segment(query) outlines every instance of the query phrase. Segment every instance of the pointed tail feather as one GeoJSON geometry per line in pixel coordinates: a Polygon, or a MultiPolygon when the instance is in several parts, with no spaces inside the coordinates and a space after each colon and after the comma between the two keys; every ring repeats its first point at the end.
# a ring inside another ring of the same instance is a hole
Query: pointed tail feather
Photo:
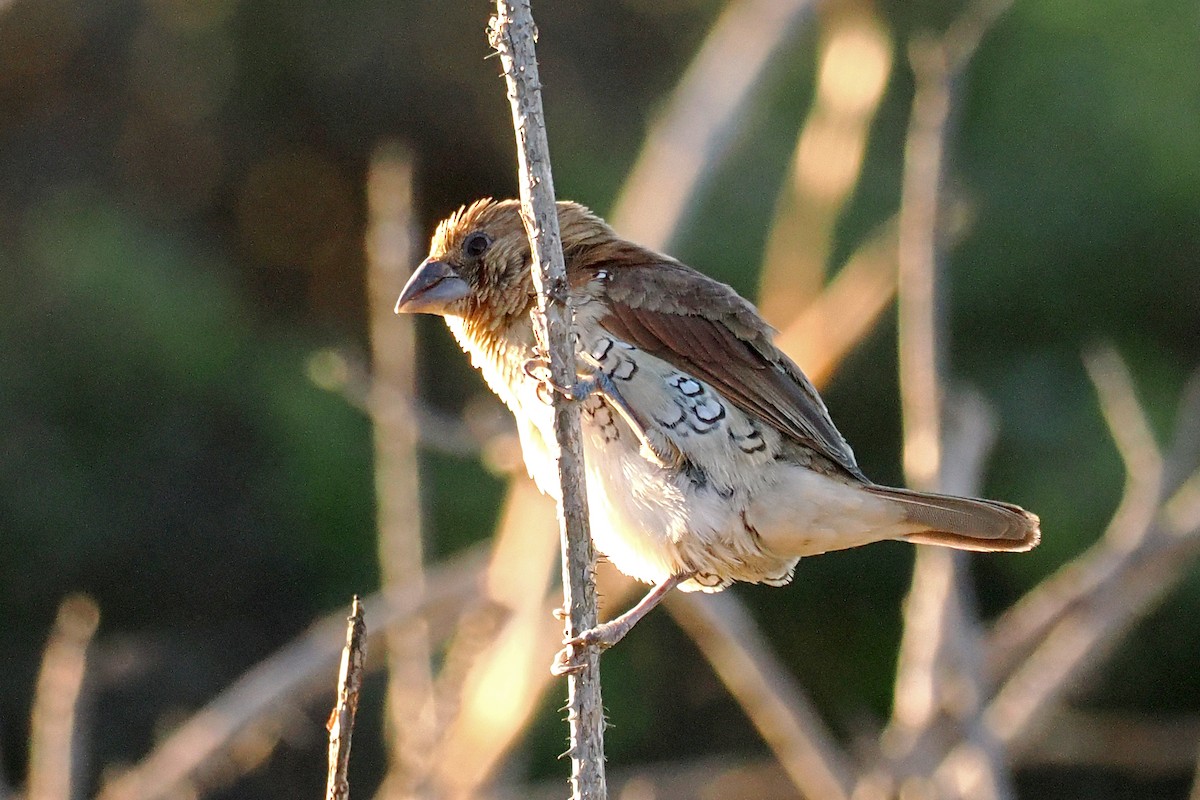
{"type": "Polygon", "coordinates": [[[1040,521],[1037,516],[1015,505],[994,501],[933,494],[872,485],[867,491],[898,503],[904,510],[906,520],[925,529],[904,535],[905,540],[916,543],[938,545],[964,550],[988,552],[1023,552],[1034,548],[1040,541],[1040,521]]]}

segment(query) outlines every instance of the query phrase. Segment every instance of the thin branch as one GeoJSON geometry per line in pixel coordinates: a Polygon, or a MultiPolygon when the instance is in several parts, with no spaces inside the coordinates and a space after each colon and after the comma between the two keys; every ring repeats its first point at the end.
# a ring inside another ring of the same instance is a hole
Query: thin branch
{"type": "MultiPolygon", "coordinates": [[[[386,299],[395,295],[413,263],[412,170],[410,155],[396,142],[379,145],[372,159],[367,180],[368,224],[366,234],[368,314],[374,387],[386,386],[407,400],[415,396],[416,330],[411,315],[395,315],[386,299]]],[[[385,592],[422,591],[424,584],[422,524],[417,458],[417,430],[404,405],[372,399],[370,407],[374,431],[376,506],[381,587],[385,592]]],[[[385,708],[388,771],[381,797],[407,797],[427,768],[435,736],[435,716],[429,635],[422,620],[411,625],[390,629],[385,633],[388,680],[385,708]]]]}
{"type": "Polygon", "coordinates": [[[99,610],[92,599],[82,594],[65,598],[60,607],[44,653],[34,692],[30,729],[28,777],[25,795],[27,800],[70,800],[77,796],[79,773],[75,749],[77,709],[85,678],[88,649],[99,624],[99,610]]]}
{"type": "Polygon", "coordinates": [[[795,786],[804,796],[826,800],[848,800],[853,786],[853,768],[801,688],[773,655],[754,621],[735,597],[727,593],[702,597],[682,592],[673,592],[664,602],[673,617],[701,651],[772,750],[795,786]]]}
{"type": "MultiPolygon", "coordinates": [[[[938,276],[941,258],[940,223],[947,143],[951,137],[958,83],[981,38],[1005,9],[1006,3],[985,1],[970,5],[940,40],[918,39],[911,44],[909,55],[916,82],[906,142],[898,243],[899,278],[898,303],[900,380],[904,435],[904,468],[909,487],[927,491],[945,490],[946,478],[955,472],[942,452],[942,349],[939,341],[938,276]]],[[[981,636],[962,554],[918,547],[912,585],[905,607],[905,625],[898,662],[893,716],[886,744],[902,773],[930,774],[930,738],[939,719],[959,729],[959,742],[933,776],[941,792],[953,797],[1004,798],[1013,796],[1011,778],[1000,747],[981,719],[983,696],[977,679],[981,636]]]]}
{"type": "Polygon", "coordinates": [[[828,285],[777,337],[775,343],[797,363],[817,388],[824,386],[849,352],[865,338],[894,299],[896,291],[896,225],[894,219],[884,224],[862,245],[828,285]]]}
{"type": "Polygon", "coordinates": [[[1119,561],[1118,567],[1069,609],[1044,634],[1037,647],[1012,672],[988,707],[986,717],[989,726],[1000,739],[1019,751],[1036,735],[1039,726],[1080,682],[1095,671],[1134,624],[1144,617],[1181,578],[1200,555],[1200,496],[1184,496],[1187,484],[1164,505],[1175,510],[1160,514],[1139,546],[1119,561]]]}
{"type": "Polygon", "coordinates": [[[789,41],[814,5],[813,0],[737,0],[726,6],[669,99],[663,112],[652,124],[636,162],[609,217],[621,235],[657,250],[669,250],[683,220],[701,193],[704,183],[714,172],[743,121],[748,102],[775,54],[789,41]]]}
{"type": "MultiPolygon", "coordinates": [[[[1173,588],[1200,555],[1200,475],[1200,471],[1177,486],[1166,485],[1167,497],[1155,504],[1152,514],[1118,514],[1105,538],[1035,589],[1006,618],[991,645],[1010,649],[993,653],[988,663],[1001,666],[991,676],[1002,684],[987,709],[986,721],[995,734],[1018,752],[1030,744],[1045,721],[1081,681],[1094,672],[1132,626],[1173,588]],[[1010,655],[1013,649],[1029,654],[1014,662],[1010,655]],[[1147,527],[1122,530],[1123,525],[1143,524],[1147,527]]],[[[1097,383],[1098,391],[1107,397],[1106,419],[1113,428],[1139,427],[1143,414],[1131,387],[1120,382],[1128,372],[1121,366],[1097,383]]],[[[1176,425],[1176,442],[1162,468],[1162,475],[1185,475],[1182,464],[1194,465],[1198,455],[1178,443],[1192,441],[1200,421],[1200,405],[1189,392],[1176,425]]],[[[1138,448],[1154,448],[1148,433],[1131,437],[1127,429],[1112,433],[1132,465],[1155,461],[1153,456],[1140,452],[1138,448]]],[[[1135,493],[1155,485],[1131,476],[1126,488],[1135,493]]]]}
{"type": "MultiPolygon", "coordinates": [[[[535,49],[536,30],[528,0],[497,0],[497,11],[490,28],[490,43],[499,53],[507,85],[517,143],[522,215],[530,242],[539,312],[536,324],[549,355],[551,379],[560,386],[571,386],[576,380],[571,307],[568,303],[568,285],[561,243],[535,49]]],[[[567,613],[567,637],[576,636],[598,624],[594,581],[595,555],[589,528],[579,405],[554,392],[554,436],[558,449],[559,514],[563,559],[564,608],[567,613]]],[[[607,796],[604,774],[603,717],[598,647],[572,648],[573,659],[580,669],[568,676],[568,719],[571,730],[572,785],[575,800],[598,800],[607,796]]]]}
{"type": "Polygon", "coordinates": [[[770,323],[782,327],[794,317],[797,309],[809,306],[823,287],[837,219],[859,177],[870,127],[892,70],[891,40],[871,3],[833,2],[822,5],[819,12],[822,30],[818,53],[819,68],[813,104],[798,136],[788,176],[781,187],[760,276],[759,310],[770,323]]]}
{"type": "MultiPolygon", "coordinates": [[[[322,690],[325,678],[338,662],[346,623],[343,611],[315,623],[308,631],[254,667],[165,738],[141,762],[111,779],[102,787],[97,800],[164,800],[197,792],[214,782],[213,776],[227,766],[238,744],[274,726],[272,722],[288,717],[305,694],[322,690]]],[[[392,626],[406,624],[420,615],[430,618],[432,631],[446,629],[445,618],[455,615],[469,599],[478,595],[483,552],[473,549],[430,571],[425,593],[406,592],[391,597],[379,593],[362,602],[374,622],[368,641],[392,626]]]]}
{"type": "Polygon", "coordinates": [[[362,607],[359,598],[355,596],[352,603],[352,612],[347,620],[346,639],[339,671],[337,700],[327,724],[329,738],[326,800],[350,800],[348,774],[353,732],[364,674],[366,629],[362,607]]]}
{"type": "Polygon", "coordinates": [[[1162,499],[1164,466],[1162,456],[1137,397],[1128,368],[1110,346],[1094,350],[1085,360],[1107,426],[1124,464],[1126,479],[1122,499],[1102,539],[1026,594],[1000,617],[988,638],[986,668],[988,685],[993,687],[1008,678],[1020,662],[1070,610],[1115,577],[1129,558],[1131,549],[1144,539],[1152,524],[1162,499]]]}
{"type": "Polygon", "coordinates": [[[526,476],[513,476],[493,541],[492,553],[486,572],[484,601],[462,617],[443,661],[437,685],[441,734],[429,778],[432,796],[449,799],[474,797],[524,728],[550,681],[550,672],[542,668],[562,643],[548,610],[558,602],[545,600],[558,589],[550,587],[557,553],[556,524],[551,507],[526,476]]]}

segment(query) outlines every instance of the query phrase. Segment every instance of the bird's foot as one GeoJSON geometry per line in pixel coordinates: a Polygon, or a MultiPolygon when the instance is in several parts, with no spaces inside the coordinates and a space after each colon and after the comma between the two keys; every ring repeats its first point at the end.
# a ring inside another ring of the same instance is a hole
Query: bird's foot
{"type": "Polygon", "coordinates": [[[550,669],[553,675],[558,676],[577,673],[585,668],[588,649],[595,646],[602,652],[623,639],[635,625],[673,589],[693,576],[692,572],[672,576],[656,585],[633,607],[611,621],[599,624],[563,641],[564,647],[556,655],[550,669]]]}
{"type": "Polygon", "coordinates": [[[596,379],[590,376],[582,380],[578,380],[569,387],[560,385],[551,377],[549,361],[545,358],[537,357],[526,360],[522,367],[524,374],[537,382],[538,399],[547,404],[553,403],[552,392],[570,400],[583,401],[597,391],[600,384],[596,379]]]}
{"type": "Polygon", "coordinates": [[[628,426],[638,441],[642,455],[663,467],[679,467],[684,461],[682,453],[668,440],[650,435],[648,424],[623,397],[612,377],[590,353],[581,352],[577,354],[577,374],[580,378],[570,387],[561,386],[550,377],[548,360],[540,357],[531,358],[523,364],[523,373],[538,382],[538,399],[547,404],[552,402],[551,392],[555,392],[568,399],[581,402],[594,394],[599,394],[628,426]]]}
{"type": "Polygon", "coordinates": [[[625,614],[612,621],[596,625],[574,637],[570,637],[563,640],[564,647],[557,653],[551,667],[551,673],[557,676],[577,673],[586,667],[583,660],[586,656],[588,647],[596,646],[602,652],[619,642],[633,627],[638,619],[628,619],[625,614]]]}

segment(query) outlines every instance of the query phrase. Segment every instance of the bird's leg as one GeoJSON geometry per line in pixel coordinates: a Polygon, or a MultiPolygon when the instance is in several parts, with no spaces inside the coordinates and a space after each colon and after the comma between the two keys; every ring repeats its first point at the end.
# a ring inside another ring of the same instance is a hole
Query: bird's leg
{"type": "Polygon", "coordinates": [[[656,585],[634,606],[613,620],[600,624],[564,641],[565,647],[559,651],[551,667],[551,672],[556,675],[560,675],[578,671],[582,666],[574,661],[573,655],[582,655],[583,648],[594,645],[602,651],[614,645],[627,635],[632,628],[650,611],[660,603],[671,590],[692,577],[692,573],[685,573],[672,576],[656,585]]]}

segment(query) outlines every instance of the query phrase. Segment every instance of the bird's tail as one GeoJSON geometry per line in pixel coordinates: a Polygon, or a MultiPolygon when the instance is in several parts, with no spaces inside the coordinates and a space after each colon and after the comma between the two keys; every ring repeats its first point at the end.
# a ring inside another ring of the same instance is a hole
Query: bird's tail
{"type": "Polygon", "coordinates": [[[879,486],[869,486],[867,491],[897,503],[903,508],[906,521],[920,526],[921,530],[906,534],[901,538],[914,543],[939,545],[962,550],[989,552],[1023,552],[1034,548],[1040,541],[1040,521],[1037,516],[1015,505],[995,501],[934,494],[879,486]]]}

